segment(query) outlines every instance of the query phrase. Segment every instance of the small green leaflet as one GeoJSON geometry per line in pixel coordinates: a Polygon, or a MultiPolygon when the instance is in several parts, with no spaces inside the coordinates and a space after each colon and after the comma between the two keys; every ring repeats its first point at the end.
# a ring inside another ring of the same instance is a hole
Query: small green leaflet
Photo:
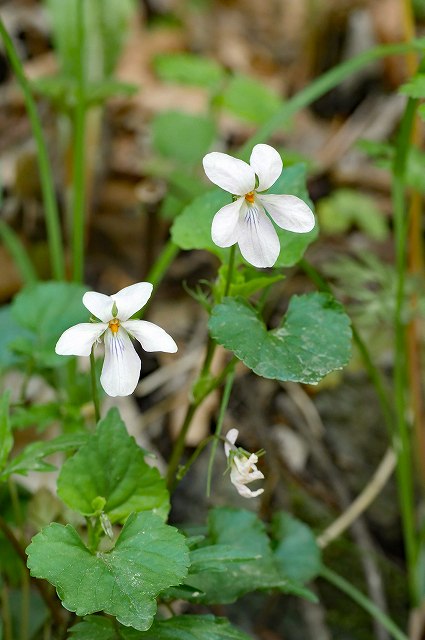
{"type": "Polygon", "coordinates": [[[217,104],[243,120],[258,124],[262,124],[274,116],[281,107],[282,103],[278,95],[267,87],[261,82],[249,76],[237,75],[229,80],[222,94],[216,98],[217,104]]]}
{"type": "Polygon", "coordinates": [[[152,123],[153,145],[156,151],[163,156],[170,158],[180,163],[191,165],[198,163],[208,151],[214,140],[216,133],[215,123],[211,118],[204,116],[189,114],[177,111],[164,111],[155,116],[152,123]]]}
{"type": "MultiPolygon", "coordinates": [[[[257,590],[278,589],[286,593],[291,593],[315,600],[314,595],[299,583],[294,581],[282,571],[272,549],[272,545],[263,524],[254,513],[242,509],[216,508],[209,513],[209,535],[197,549],[191,552],[191,557],[196,560],[190,571],[186,584],[199,589],[198,593],[187,594],[187,599],[208,604],[224,604],[233,602],[246,593],[257,590]],[[214,557],[213,550],[215,545],[218,549],[214,568],[207,560],[214,557]],[[203,550],[205,554],[206,565],[201,564],[203,550]]],[[[302,544],[299,551],[303,552],[302,544]]]]}
{"type": "Polygon", "coordinates": [[[133,437],[129,436],[117,409],[110,410],[105,418],[99,422],[95,432],[72,458],[68,459],[62,467],[57,484],[59,497],[71,508],[87,516],[97,514],[100,497],[104,502],[103,510],[112,523],[121,522],[132,512],[153,510],[165,519],[169,509],[169,496],[163,479],[156,468],[150,467],[144,460],[145,452],[139,448],[133,437]]]}
{"type": "Polygon", "coordinates": [[[86,432],[60,436],[51,440],[34,442],[27,446],[23,451],[10,461],[0,474],[0,480],[6,480],[10,475],[15,474],[26,475],[29,471],[45,472],[55,470],[57,467],[49,463],[45,462],[44,458],[58,452],[68,452],[79,448],[87,439],[86,432]]]}
{"type": "Polygon", "coordinates": [[[164,81],[208,88],[216,88],[225,77],[225,71],[215,60],[189,53],[174,53],[157,55],[154,60],[154,68],[159,77],[164,81]]]}
{"type": "Polygon", "coordinates": [[[321,563],[321,554],[314,535],[309,527],[289,514],[284,512],[278,512],[273,517],[271,530],[273,539],[276,541],[274,548],[274,554],[277,560],[278,565],[283,574],[298,583],[303,584],[313,579],[320,573],[321,563]]]}
{"type": "Polygon", "coordinates": [[[55,353],[55,345],[61,334],[71,326],[89,320],[89,313],[82,303],[82,298],[87,288],[74,283],[58,282],[45,282],[23,288],[16,296],[11,307],[13,319],[23,328],[28,330],[28,337],[21,337],[10,345],[29,357],[38,366],[63,366],[68,359],[55,353]]]}
{"type": "Polygon", "coordinates": [[[46,579],[55,586],[64,607],[80,616],[100,611],[104,611],[116,617],[122,624],[142,631],[150,628],[157,608],[156,598],[160,592],[170,586],[177,585],[186,578],[189,556],[184,537],[174,528],[163,523],[162,519],[153,513],[130,514],[112,551],[91,553],[72,526],[53,523],[36,535],[27,549],[28,565],[32,576],[46,579]]]}
{"type": "Polygon", "coordinates": [[[351,349],[351,334],[350,321],[343,308],[331,295],[323,293],[312,293],[301,296],[293,296],[286,313],[279,328],[268,331],[262,320],[258,316],[254,308],[241,298],[227,298],[213,309],[209,322],[210,335],[220,344],[234,353],[248,367],[257,374],[266,378],[314,384],[318,383],[327,373],[345,366],[349,361],[351,349]]]}
{"type": "Polygon", "coordinates": [[[0,399],[0,471],[4,468],[10,452],[13,446],[13,437],[11,429],[9,413],[9,399],[10,393],[6,391],[0,399]]]}
{"type": "Polygon", "coordinates": [[[251,640],[251,637],[232,626],[226,618],[218,618],[211,615],[180,615],[161,621],[155,621],[151,628],[145,632],[139,632],[129,628],[115,625],[113,621],[96,616],[89,616],[82,622],[75,625],[69,630],[73,640],[209,640],[251,640]]]}

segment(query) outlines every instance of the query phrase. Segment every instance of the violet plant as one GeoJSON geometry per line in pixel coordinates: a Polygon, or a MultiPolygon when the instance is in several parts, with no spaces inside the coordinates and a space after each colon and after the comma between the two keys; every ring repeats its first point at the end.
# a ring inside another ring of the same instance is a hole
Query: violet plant
{"type": "MultiPolygon", "coordinates": [[[[388,55],[423,50],[423,41],[378,47],[331,70],[285,104],[255,134],[239,154],[251,162],[209,149],[202,161],[207,177],[220,188],[208,189],[206,181],[200,194],[184,207],[172,224],[171,239],[144,282],[136,283],[111,296],[91,291],[82,282],[85,199],[83,179],[85,118],[91,81],[77,64],[75,123],[77,133],[73,193],[75,211],[71,243],[73,283],[65,280],[65,252],[46,147],[32,91],[9,35],[0,21],[0,34],[24,95],[38,149],[53,280],[26,285],[5,311],[8,331],[3,333],[3,367],[24,371],[20,399],[6,389],[0,401],[0,478],[17,504],[16,475],[53,470],[46,458],[54,453],[64,454],[58,471],[57,494],[65,507],[58,522],[50,522],[27,541],[18,519],[0,515],[0,530],[23,567],[22,582],[27,601],[34,599],[32,583],[40,596],[41,623],[37,626],[26,613],[20,627],[20,637],[83,640],[167,640],[172,639],[247,640],[250,636],[225,618],[207,613],[192,613],[196,604],[206,608],[231,603],[249,592],[273,590],[316,602],[308,583],[320,575],[365,609],[397,640],[407,640],[407,635],[375,604],[323,563],[315,533],[304,523],[279,510],[267,524],[253,511],[226,507],[212,508],[201,536],[167,523],[172,491],[206,446],[211,446],[209,473],[205,481],[211,493],[211,473],[217,455],[227,457],[230,483],[252,505],[266,490],[267,474],[261,451],[252,453],[236,446],[243,424],[222,435],[223,421],[239,360],[258,377],[316,385],[327,373],[344,368],[350,358],[352,331],[350,319],[325,282],[303,258],[306,249],[317,237],[312,203],[307,193],[305,165],[296,164],[284,169],[280,153],[266,142],[283,122],[365,64],[388,55]],[[130,436],[117,408],[104,412],[97,383],[111,397],[133,394],[142,367],[131,340],[138,340],[145,351],[177,352],[177,344],[162,328],[136,316],[166,272],[178,249],[211,251],[221,263],[216,276],[205,289],[192,292],[209,313],[204,363],[192,387],[191,400],[171,453],[166,478],[146,461],[148,454],[130,436]],[[16,454],[13,445],[17,420],[37,420],[36,407],[25,407],[26,386],[33,375],[40,375],[54,392],[55,399],[37,419],[59,421],[63,432],[51,440],[40,438],[16,454]],[[271,330],[262,314],[269,293],[282,282],[286,270],[300,263],[320,290],[291,297],[286,313],[271,330]],[[191,458],[184,463],[186,435],[202,402],[213,391],[224,386],[215,433],[201,442],[191,458]],[[210,370],[217,344],[229,354],[219,373],[210,370]],[[91,373],[78,373],[72,356],[90,356],[91,373]],[[100,377],[95,346],[104,343],[105,357],[100,377]],[[92,402],[94,413],[84,410],[92,402]]],[[[395,422],[380,376],[358,334],[354,331],[389,421],[396,456],[411,603],[416,606],[423,601],[417,567],[422,551],[422,539],[415,518],[411,464],[411,437],[406,419],[406,380],[402,358],[405,336],[403,321],[406,223],[406,163],[418,98],[424,97],[420,74],[404,90],[409,96],[395,150],[394,169],[394,202],[398,272],[396,315],[396,401],[395,422]]],[[[72,2],[76,30],[86,43],[89,36],[82,0],[72,2]]],[[[2,637],[7,640],[17,637],[16,625],[7,614],[7,597],[3,597],[2,637]]],[[[8,245],[24,275],[29,273],[24,249],[11,241],[8,245]]]]}

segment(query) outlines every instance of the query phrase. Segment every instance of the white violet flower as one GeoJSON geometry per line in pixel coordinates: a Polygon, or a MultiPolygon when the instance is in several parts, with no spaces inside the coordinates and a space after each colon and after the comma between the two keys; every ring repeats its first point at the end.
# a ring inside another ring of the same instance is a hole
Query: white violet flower
{"type": "Polygon", "coordinates": [[[138,382],[141,366],[141,362],[130,338],[136,338],[141,344],[144,350],[149,352],[158,351],[173,353],[177,351],[177,346],[173,338],[157,325],[144,320],[128,319],[146,304],[153,290],[153,284],[146,282],[140,282],[127,287],[110,296],[95,292],[86,292],[83,297],[83,305],[101,322],[80,323],[66,330],[59,339],[54,350],[58,355],[89,356],[94,343],[99,342],[103,339],[105,346],[105,356],[100,381],[105,392],[112,397],[130,395],[134,390],[138,382]]]}
{"type": "Polygon", "coordinates": [[[237,429],[232,429],[228,431],[224,445],[225,453],[230,466],[230,478],[232,483],[236,488],[239,494],[246,498],[253,498],[264,492],[263,488],[253,491],[246,486],[248,484],[256,480],[263,479],[264,477],[263,473],[257,469],[256,465],[258,461],[258,456],[253,453],[249,455],[244,455],[235,445],[239,433],[237,429]]]}
{"type": "Polygon", "coordinates": [[[202,161],[206,175],[213,183],[237,197],[235,201],[223,207],[216,213],[212,223],[212,238],[215,244],[221,247],[229,247],[237,242],[245,260],[256,267],[272,267],[280,254],[280,245],[278,236],[269,216],[281,228],[292,232],[303,233],[311,231],[315,224],[314,214],[305,202],[296,196],[290,195],[262,194],[262,192],[271,187],[282,173],[283,165],[280,155],[274,148],[266,144],[256,144],[251,154],[250,164],[224,153],[214,152],[207,154],[202,161]]]}

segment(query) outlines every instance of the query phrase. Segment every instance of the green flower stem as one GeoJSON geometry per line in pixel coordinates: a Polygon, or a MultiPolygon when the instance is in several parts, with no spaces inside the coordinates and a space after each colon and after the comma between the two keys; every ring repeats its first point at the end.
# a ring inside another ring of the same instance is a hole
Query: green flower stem
{"type": "Polygon", "coordinates": [[[1,19],[0,20],[0,34],[13,69],[24,96],[26,107],[37,149],[40,177],[46,220],[49,250],[53,275],[56,280],[65,280],[65,265],[58,210],[55,195],[55,187],[45,141],[36,105],[32,95],[29,83],[25,75],[22,64],[11,39],[1,19]]]}
{"type": "Polygon", "coordinates": [[[392,196],[394,215],[396,266],[397,279],[394,322],[395,342],[394,382],[396,421],[396,435],[394,446],[397,457],[397,476],[408,576],[410,594],[413,604],[417,604],[418,597],[416,579],[417,544],[416,537],[414,499],[414,484],[413,480],[410,432],[406,417],[407,410],[406,393],[408,382],[406,363],[406,321],[404,317],[405,289],[405,276],[407,265],[406,249],[408,237],[408,218],[405,198],[407,162],[418,100],[409,98],[406,106],[400,126],[396,147],[393,169],[392,196]]]}
{"type": "Polygon", "coordinates": [[[95,364],[94,349],[94,345],[91,350],[90,356],[91,376],[92,397],[94,406],[96,424],[100,419],[100,406],[98,389],[97,384],[97,377],[95,364]]]}
{"type": "Polygon", "coordinates": [[[73,267],[73,282],[82,282],[84,273],[85,214],[86,202],[86,182],[85,175],[86,171],[85,150],[86,112],[87,112],[85,92],[85,33],[83,0],[77,0],[77,22],[79,47],[77,51],[78,59],[77,98],[74,111],[73,126],[73,138],[74,142],[73,157],[72,213],[72,245],[73,267]]]}
{"type": "MultiPolygon", "coordinates": [[[[193,418],[198,408],[206,397],[214,390],[220,386],[233,368],[237,359],[234,356],[227,364],[219,375],[206,384],[193,401],[189,405],[181,428],[173,448],[169,463],[167,477],[167,482],[170,489],[174,487],[175,483],[175,475],[179,465],[184,449],[186,437],[189,428],[193,418]]],[[[209,344],[201,372],[193,387],[195,387],[203,378],[206,379],[209,374],[209,368],[216,344],[210,339],[209,344]]]]}
{"type": "MultiPolygon", "coordinates": [[[[154,289],[159,286],[160,283],[164,277],[169,267],[180,250],[178,246],[170,239],[169,239],[164,246],[160,254],[154,263],[147,276],[146,277],[146,281],[152,283],[154,289]]],[[[150,299],[143,308],[132,317],[142,319],[150,303],[150,299]]]]}
{"type": "Polygon", "coordinates": [[[212,445],[207,474],[207,490],[206,488],[207,497],[210,497],[211,491],[211,483],[214,461],[225,415],[233,385],[235,372],[233,363],[233,366],[227,377],[218,416],[215,434],[215,438],[212,445]]]}
{"type": "Polygon", "coordinates": [[[210,435],[201,442],[191,456],[185,465],[179,467],[176,476],[177,481],[181,481],[186,474],[202,452],[209,443],[210,441],[214,440],[215,435],[210,435]]]}
{"type": "Polygon", "coordinates": [[[414,40],[411,42],[377,46],[354,57],[340,64],[328,71],[284,103],[280,110],[267,122],[262,126],[255,133],[242,147],[239,154],[242,158],[247,158],[254,145],[266,141],[276,131],[286,124],[291,117],[299,110],[306,107],[332,89],[352,74],[372,62],[388,56],[405,54],[415,50],[423,51],[423,41],[414,40]]]}
{"type": "MultiPolygon", "coordinates": [[[[374,365],[369,351],[353,322],[351,322],[353,335],[353,339],[362,357],[365,367],[370,379],[374,386],[380,405],[381,410],[387,426],[389,434],[393,436],[395,427],[392,407],[379,369],[374,365]]],[[[299,264],[303,270],[313,283],[317,286],[319,290],[333,294],[331,288],[318,271],[306,260],[302,259],[299,264]]]]}
{"type": "Polygon", "coordinates": [[[223,297],[226,297],[229,293],[232,280],[234,266],[236,245],[235,244],[231,246],[230,251],[228,265],[228,269],[225,287],[223,297]]]}
{"type": "Polygon", "coordinates": [[[0,238],[13,259],[21,275],[23,281],[26,285],[33,284],[38,280],[36,272],[24,246],[19,237],[12,228],[0,219],[0,238]]]}
{"type": "Polygon", "coordinates": [[[363,609],[379,622],[381,626],[387,629],[387,630],[395,640],[409,640],[407,635],[405,635],[393,621],[368,598],[357,589],[349,582],[336,573],[326,567],[322,566],[319,575],[354,601],[363,609]]]}

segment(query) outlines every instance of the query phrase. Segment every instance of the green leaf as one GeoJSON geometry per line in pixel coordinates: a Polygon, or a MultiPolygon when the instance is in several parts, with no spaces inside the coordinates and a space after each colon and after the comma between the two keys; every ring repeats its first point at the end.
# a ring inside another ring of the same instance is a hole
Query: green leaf
{"type": "Polygon", "coordinates": [[[45,430],[53,422],[61,418],[61,409],[62,405],[57,402],[52,402],[44,404],[33,405],[22,407],[16,407],[11,416],[12,429],[23,429],[34,426],[38,432],[45,430]]]}
{"type": "Polygon", "coordinates": [[[417,74],[411,78],[408,82],[402,85],[399,90],[400,93],[408,96],[415,99],[420,99],[425,97],[425,74],[417,74]]]}
{"type": "MultiPolygon", "coordinates": [[[[70,327],[80,322],[88,321],[89,314],[82,303],[82,297],[87,288],[78,284],[62,282],[44,282],[22,289],[12,302],[12,314],[14,319],[18,324],[29,332],[28,337],[19,341],[19,346],[21,351],[31,356],[36,366],[59,366],[66,363],[67,358],[55,354],[55,345],[61,334],[70,327]]],[[[12,345],[17,345],[16,341],[12,345]]]]}
{"type": "Polygon", "coordinates": [[[327,233],[343,233],[350,229],[351,225],[355,225],[371,238],[380,241],[385,240],[389,231],[388,226],[382,213],[376,205],[373,199],[352,189],[338,189],[333,192],[331,196],[321,199],[318,204],[317,208],[322,230],[327,233]]]}
{"type": "Polygon", "coordinates": [[[108,78],[108,79],[89,84],[86,88],[86,102],[88,106],[94,106],[106,102],[109,98],[117,96],[124,97],[131,97],[137,94],[139,90],[139,87],[135,85],[117,80],[113,78],[108,78]]]}
{"type": "MultiPolygon", "coordinates": [[[[280,240],[281,250],[277,261],[274,266],[275,268],[284,267],[290,267],[297,263],[303,256],[306,249],[318,237],[318,226],[316,221],[316,226],[309,233],[296,233],[284,230],[274,225],[280,240]]],[[[276,194],[293,195],[298,197],[307,203],[310,208],[314,211],[314,206],[309,197],[306,181],[306,177],[307,169],[305,163],[299,163],[284,169],[281,175],[271,188],[266,192],[276,194]]]]}
{"type": "Polygon", "coordinates": [[[118,621],[127,626],[131,626],[138,630],[146,630],[151,626],[157,607],[155,599],[161,591],[184,580],[189,562],[188,554],[184,538],[176,529],[165,524],[157,515],[147,512],[129,516],[112,550],[108,552],[98,551],[94,554],[89,551],[72,525],[62,526],[54,522],[36,535],[27,549],[28,563],[32,576],[46,579],[54,585],[65,608],[82,616],[102,610],[116,617],[118,621]]]}
{"type": "MultiPolygon", "coordinates": [[[[72,626],[68,631],[72,640],[122,640],[123,636],[119,632],[115,623],[112,619],[99,616],[88,616],[82,621],[72,626]]],[[[135,632],[136,637],[141,635],[141,632],[135,632]]]]}
{"type": "Polygon", "coordinates": [[[2,470],[5,465],[14,442],[11,427],[9,415],[9,400],[10,394],[9,392],[5,392],[0,399],[0,470],[2,470]]]}
{"type": "Polygon", "coordinates": [[[211,615],[179,615],[166,620],[156,621],[147,632],[140,632],[119,625],[118,629],[112,620],[95,616],[89,616],[82,622],[75,624],[69,631],[73,640],[202,640],[251,640],[249,636],[232,626],[226,618],[218,618],[211,615]]]}
{"type": "Polygon", "coordinates": [[[136,443],[133,437],[129,436],[117,409],[111,409],[105,418],[99,422],[95,432],[72,458],[68,459],[62,467],[57,484],[58,495],[71,508],[87,516],[94,515],[98,509],[96,499],[102,497],[105,501],[103,510],[112,523],[121,522],[132,512],[153,510],[165,519],[169,509],[169,496],[163,479],[156,468],[150,467],[144,460],[145,453],[136,443]]]}
{"type": "Polygon", "coordinates": [[[277,541],[274,551],[281,572],[293,581],[303,584],[313,579],[319,574],[321,565],[321,554],[314,535],[309,527],[289,514],[284,512],[280,512],[274,515],[272,522],[272,532],[273,538],[277,541]]]}
{"type": "Polygon", "coordinates": [[[222,207],[231,202],[231,195],[219,189],[214,189],[199,196],[189,204],[175,220],[171,229],[171,236],[173,241],[182,249],[188,250],[195,249],[205,249],[217,255],[222,257],[226,255],[226,250],[221,248],[214,244],[211,237],[211,228],[212,220],[216,212],[222,207]]]}
{"type": "MultiPolygon", "coordinates": [[[[87,82],[101,80],[111,74],[119,57],[128,29],[130,19],[136,8],[135,0],[95,0],[81,3],[84,10],[84,26],[87,42],[84,53],[84,66],[87,82]]],[[[81,46],[78,19],[78,0],[45,0],[53,29],[55,49],[59,57],[62,72],[71,78],[78,78],[79,50],[81,46]]]]}
{"type": "Polygon", "coordinates": [[[317,384],[327,373],[345,366],[350,359],[351,336],[350,321],[343,308],[331,295],[322,293],[314,293],[301,296],[293,296],[281,325],[276,329],[268,331],[262,320],[258,318],[255,310],[245,300],[228,298],[214,308],[209,321],[211,336],[220,344],[234,353],[248,367],[259,375],[267,378],[311,384],[317,384]]]}
{"type": "Polygon", "coordinates": [[[215,138],[216,132],[214,121],[208,117],[189,114],[177,111],[164,111],[155,116],[152,123],[153,145],[157,152],[164,156],[189,165],[198,163],[210,148],[215,138]]]}
{"type": "Polygon", "coordinates": [[[188,53],[174,53],[170,54],[162,54],[155,57],[154,62],[154,67],[156,72],[161,79],[167,82],[173,82],[188,85],[192,85],[210,88],[214,88],[218,86],[225,76],[225,71],[215,60],[188,53]]]}
{"type": "MultiPolygon", "coordinates": [[[[213,189],[201,195],[191,202],[174,221],[171,231],[173,241],[181,248],[186,250],[197,249],[204,249],[216,254],[223,262],[229,249],[223,249],[214,244],[211,237],[211,227],[214,216],[220,208],[231,202],[231,195],[220,189],[213,189]]],[[[302,257],[307,247],[318,235],[317,225],[311,232],[304,234],[299,234],[286,231],[275,226],[281,245],[281,251],[275,267],[290,267],[297,263],[302,257]]],[[[267,193],[287,194],[294,195],[304,200],[313,209],[313,205],[309,198],[306,186],[306,168],[304,164],[296,164],[284,170],[275,184],[269,189],[267,193]]]]}
{"type": "Polygon", "coordinates": [[[0,309],[0,371],[3,371],[16,365],[19,363],[19,357],[11,346],[17,341],[24,340],[28,340],[31,334],[17,323],[13,316],[11,311],[12,305],[7,305],[0,309]]]}
{"type": "Polygon", "coordinates": [[[10,425],[9,410],[9,402],[10,392],[6,391],[0,398],[0,469],[2,469],[5,465],[13,446],[13,441],[12,430],[10,425]]]}
{"type": "Polygon", "coordinates": [[[42,472],[56,470],[55,466],[44,461],[44,458],[58,452],[66,452],[74,450],[81,446],[87,439],[87,433],[77,433],[70,435],[66,435],[60,436],[49,441],[43,441],[35,442],[29,445],[17,456],[9,462],[0,475],[0,480],[5,480],[12,474],[26,475],[30,471],[42,472]]]}
{"type": "Polygon", "coordinates": [[[263,124],[273,117],[281,107],[282,102],[278,95],[259,81],[251,77],[239,75],[231,79],[218,101],[221,106],[235,115],[244,120],[258,124],[263,124]]]}
{"type": "MultiPolygon", "coordinates": [[[[314,599],[314,597],[309,591],[294,583],[280,572],[279,567],[273,554],[270,541],[266,533],[264,525],[253,513],[242,509],[218,508],[209,513],[209,535],[200,549],[204,548],[211,554],[209,547],[216,545],[233,549],[234,559],[229,563],[224,554],[221,561],[218,553],[214,572],[209,570],[196,571],[196,564],[191,568],[186,583],[192,587],[197,587],[201,593],[188,595],[188,599],[208,604],[222,604],[231,603],[244,594],[256,590],[266,590],[275,588],[288,593],[292,593],[314,599]],[[243,559],[237,561],[237,554],[243,559]]],[[[196,555],[198,550],[191,551],[191,557],[196,555]]]]}

